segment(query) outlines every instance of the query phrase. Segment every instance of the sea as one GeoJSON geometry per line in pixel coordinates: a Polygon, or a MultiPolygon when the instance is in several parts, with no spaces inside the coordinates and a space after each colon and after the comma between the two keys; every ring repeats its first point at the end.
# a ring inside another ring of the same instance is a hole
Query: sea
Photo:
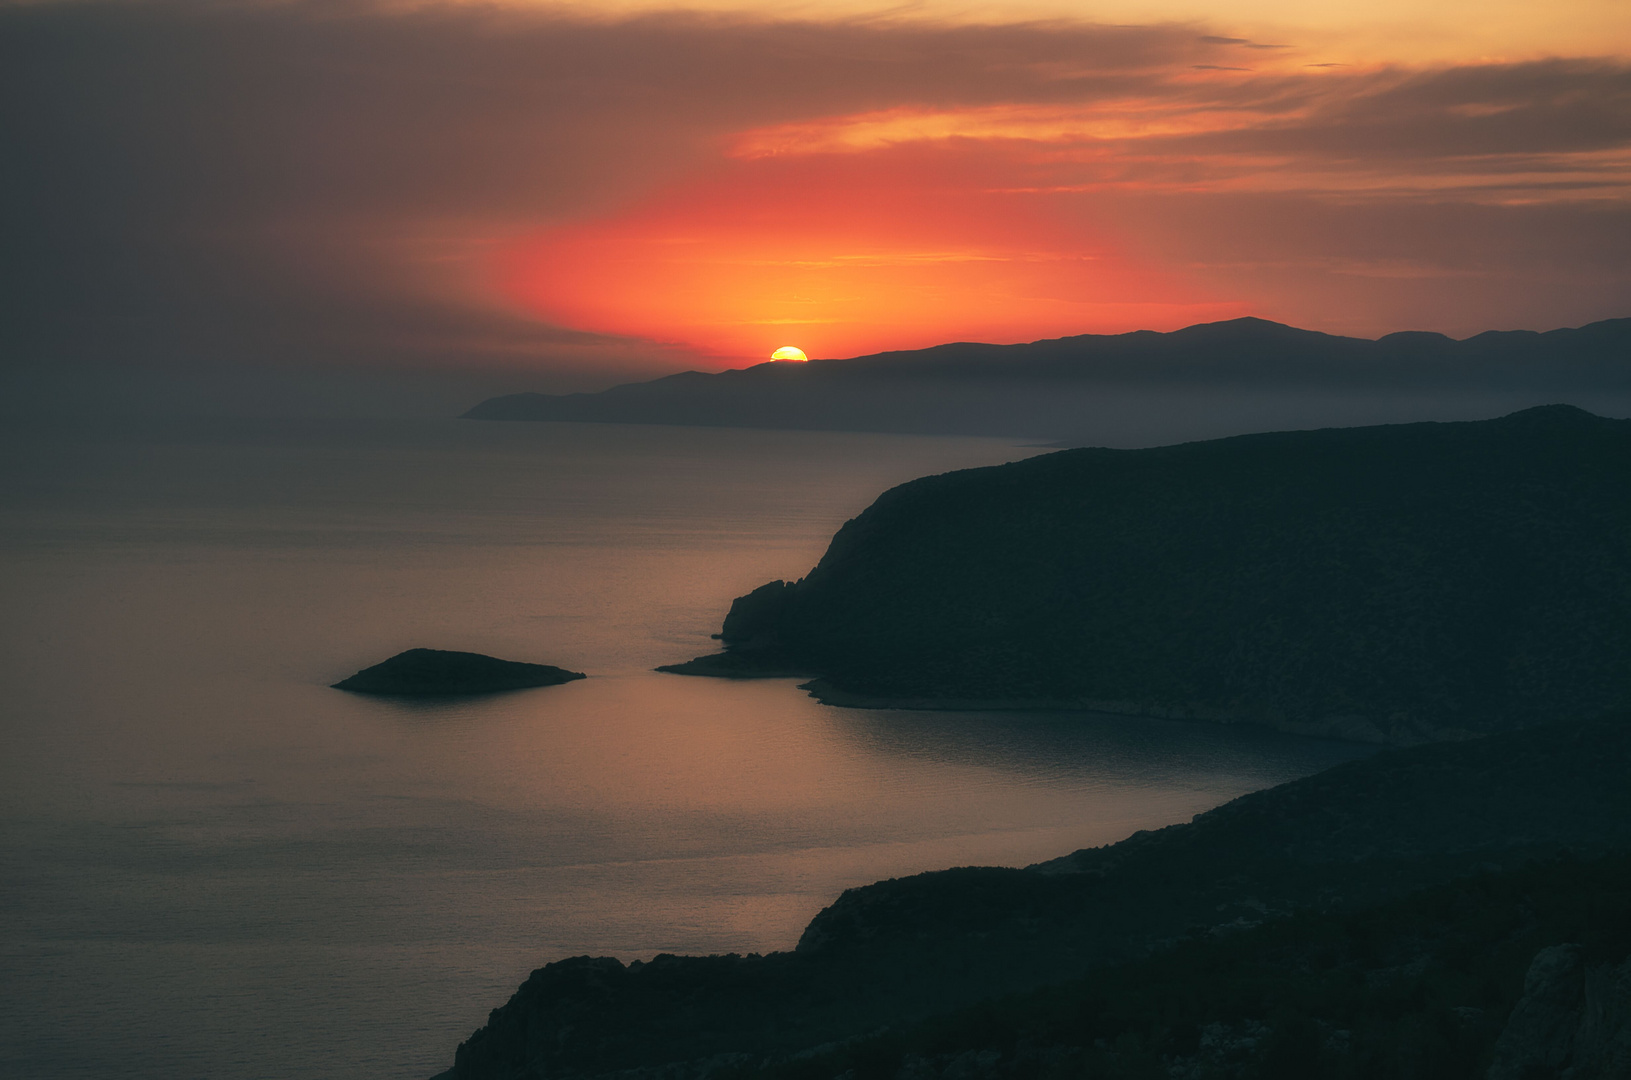
{"type": "Polygon", "coordinates": [[[808,920],[849,886],[953,865],[1025,865],[1181,821],[1237,796],[1365,754],[1370,748],[1255,729],[1080,713],[917,712],[823,707],[787,679],[724,681],[654,673],[653,666],[707,653],[733,596],[810,570],[837,528],[890,486],[923,475],[1018,460],[1045,450],[1008,440],[641,426],[334,419],[11,423],[0,437],[0,1077],[181,1080],[421,1080],[450,1066],[454,1049],[536,968],[565,956],[774,951],[792,948],[808,920]],[[413,702],[352,695],[329,684],[411,646],[467,650],[588,672],[582,682],[470,699],[413,702]]]}

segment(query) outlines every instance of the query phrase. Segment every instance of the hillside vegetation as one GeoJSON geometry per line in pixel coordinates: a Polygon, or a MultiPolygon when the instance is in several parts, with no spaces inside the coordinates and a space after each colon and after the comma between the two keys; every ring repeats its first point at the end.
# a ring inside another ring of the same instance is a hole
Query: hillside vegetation
{"type": "MultiPolygon", "coordinates": [[[[1442,952],[1439,942],[1500,943],[1501,962],[1481,969],[1462,952],[1463,972],[1418,1002],[1428,1019],[1455,1005],[1488,1010],[1473,1058],[1486,1052],[1517,992],[1530,951],[1564,937],[1528,934],[1536,920],[1509,889],[1493,909],[1482,900],[1454,901],[1438,919],[1450,923],[1422,937],[1407,923],[1343,921],[1426,888],[1569,857],[1593,858],[1631,848],[1631,725],[1622,716],[1602,723],[1549,726],[1474,740],[1390,751],[1240,799],[1178,825],[1028,869],[959,868],[850,889],[812,921],[795,951],[762,956],[660,957],[646,964],[583,956],[540,968],[458,1051],[452,1075],[462,1080],[597,1076],[632,1070],[679,1080],[725,1069],[799,1069],[798,1061],[825,1060],[834,1067],[803,1076],[838,1076],[861,1063],[844,1061],[842,1043],[886,1031],[875,1076],[891,1075],[906,1054],[1008,1053],[1027,1030],[1013,1019],[1035,1012],[1048,1024],[1082,1015],[1073,1000],[1103,1001],[1124,984],[1141,987],[1126,1011],[1091,1019],[1075,1034],[1048,1034],[1058,1045],[1094,1048],[1101,1037],[1134,1053],[1120,1062],[1128,1068],[1158,1053],[1194,1052],[1195,1025],[1279,1022],[1297,984],[1272,985],[1286,939],[1306,957],[1323,957],[1308,981],[1324,998],[1309,998],[1303,1020],[1338,1024],[1392,1000],[1340,994],[1352,977],[1442,952]],[[1045,1008],[999,1006],[999,1027],[978,1028],[934,1019],[1012,994],[1085,978],[1045,1008]],[[1175,948],[1229,937],[1264,926],[1259,946],[1165,957],[1175,948]],[[1315,928],[1307,941],[1271,928],[1289,916],[1315,928]],[[1186,971],[1208,973],[1200,982],[1161,985],[1166,973],[1186,971]],[[1257,988],[1227,1008],[1239,984],[1257,988]]],[[[1619,873],[1613,917],[1625,921],[1623,868],[1619,873]]],[[[1034,1057],[1015,1076],[1036,1076],[1034,1057]]]]}
{"type": "Polygon", "coordinates": [[[698,674],[809,673],[817,694],[834,703],[929,707],[1063,705],[1154,715],[1259,722],[1290,730],[1406,744],[1600,713],[1631,704],[1631,422],[1600,418],[1568,406],[1548,406],[1494,420],[1262,434],[1143,450],[1077,449],[1001,466],[924,478],[892,489],[838,532],[820,563],[798,583],[773,582],[736,601],[723,625],[727,654],[665,669],[698,674]]]}

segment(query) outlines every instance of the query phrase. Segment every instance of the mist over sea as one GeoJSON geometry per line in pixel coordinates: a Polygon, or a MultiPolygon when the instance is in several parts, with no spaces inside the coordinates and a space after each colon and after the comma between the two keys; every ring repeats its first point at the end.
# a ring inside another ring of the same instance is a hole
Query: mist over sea
{"type": "Polygon", "coordinates": [[[1003,440],[605,425],[329,420],[10,425],[0,441],[0,1011],[0,1074],[38,1078],[423,1078],[449,1065],[453,1049],[535,967],[569,955],[790,949],[810,916],[849,885],[958,864],[1025,864],[1181,820],[1233,797],[1365,753],[1365,748],[1244,729],[1087,715],[873,712],[820,707],[786,680],[730,682],[654,674],[651,667],[706,653],[732,598],[763,582],[806,573],[837,528],[888,486],[925,474],[1019,459],[1039,450],[1003,440]],[[419,704],[346,695],[327,684],[412,646],[464,649],[589,672],[583,682],[476,699],[419,704]]]}

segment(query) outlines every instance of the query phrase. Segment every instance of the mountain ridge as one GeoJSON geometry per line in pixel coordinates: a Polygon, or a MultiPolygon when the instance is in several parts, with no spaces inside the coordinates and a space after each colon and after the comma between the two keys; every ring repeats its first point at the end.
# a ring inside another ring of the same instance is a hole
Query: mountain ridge
{"type": "Polygon", "coordinates": [[[961,342],[847,358],[765,363],[713,373],[687,371],[593,393],[558,395],[523,393],[488,399],[467,410],[464,419],[540,420],[1053,437],[1080,433],[1104,395],[1207,391],[1262,392],[1466,393],[1631,395],[1631,317],[1548,331],[1488,331],[1460,340],[1429,332],[1403,331],[1374,340],[1326,334],[1250,317],[1161,332],[1142,330],[1116,335],[1079,335],[1012,345],[961,342]]]}

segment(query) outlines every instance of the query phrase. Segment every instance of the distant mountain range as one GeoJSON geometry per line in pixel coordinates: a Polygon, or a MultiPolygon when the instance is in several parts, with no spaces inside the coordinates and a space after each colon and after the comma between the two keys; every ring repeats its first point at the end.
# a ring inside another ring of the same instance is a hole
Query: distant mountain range
{"type": "Polygon", "coordinates": [[[797,673],[821,677],[810,686],[827,702],[925,708],[1077,707],[1125,713],[1263,723],[1298,732],[1399,743],[1447,738],[1631,707],[1631,421],[1605,419],[1568,406],[1548,406],[1494,420],[1270,433],[1141,450],[1078,449],[916,480],[892,489],[838,532],[818,565],[798,583],[772,582],[735,601],[722,626],[727,652],[662,670],[729,677],[797,673]]]}
{"type": "MultiPolygon", "coordinates": [[[[1309,396],[1430,398],[1494,396],[1505,404],[1491,412],[1560,399],[1588,406],[1606,396],[1631,400],[1631,317],[1547,332],[1488,332],[1460,341],[1435,333],[1405,332],[1373,340],[1327,335],[1252,317],[1173,331],[1076,336],[1016,345],[961,343],[847,359],[775,362],[711,374],[693,371],[589,394],[514,394],[486,400],[464,414],[468,419],[568,421],[1071,438],[1122,430],[1128,408],[1213,413],[1231,395],[1262,403],[1265,394],[1296,397],[1298,411],[1275,413],[1234,426],[1160,429],[1169,439],[1290,425],[1289,417],[1307,415],[1309,396]]],[[[1357,416],[1337,411],[1312,417],[1326,423],[1401,418],[1383,413],[1357,416]]]]}

